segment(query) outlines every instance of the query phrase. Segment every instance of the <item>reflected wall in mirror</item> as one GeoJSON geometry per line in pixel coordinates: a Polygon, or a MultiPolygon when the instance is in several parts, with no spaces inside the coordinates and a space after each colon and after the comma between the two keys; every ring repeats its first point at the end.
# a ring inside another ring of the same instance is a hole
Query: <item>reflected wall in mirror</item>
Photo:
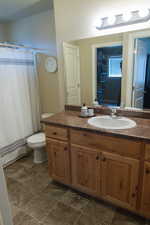
{"type": "Polygon", "coordinates": [[[150,108],[150,30],[142,30],[138,31],[125,33],[78,40],[63,44],[64,54],[64,68],[65,74],[66,96],[66,104],[77,105],[84,103],[88,105],[93,105],[94,100],[97,99],[99,105],[114,106],[114,107],[121,106],[130,108],[132,107],[140,109],[146,108],[150,108]]]}

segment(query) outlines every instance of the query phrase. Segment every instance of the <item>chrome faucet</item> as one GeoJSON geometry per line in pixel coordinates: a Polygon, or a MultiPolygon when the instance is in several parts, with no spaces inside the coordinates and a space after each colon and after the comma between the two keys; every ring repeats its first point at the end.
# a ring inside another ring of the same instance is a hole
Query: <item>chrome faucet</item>
{"type": "Polygon", "coordinates": [[[113,118],[117,117],[117,109],[115,108],[111,108],[111,117],[113,118]]]}

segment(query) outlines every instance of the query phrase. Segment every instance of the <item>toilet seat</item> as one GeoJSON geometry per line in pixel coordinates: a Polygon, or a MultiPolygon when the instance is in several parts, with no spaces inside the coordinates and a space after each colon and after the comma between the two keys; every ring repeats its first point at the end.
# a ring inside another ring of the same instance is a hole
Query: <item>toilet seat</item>
{"type": "Polygon", "coordinates": [[[27,137],[27,142],[29,146],[29,147],[34,148],[42,147],[46,145],[46,139],[45,134],[41,132],[42,133],[38,133],[33,135],[28,138],[27,137]]]}

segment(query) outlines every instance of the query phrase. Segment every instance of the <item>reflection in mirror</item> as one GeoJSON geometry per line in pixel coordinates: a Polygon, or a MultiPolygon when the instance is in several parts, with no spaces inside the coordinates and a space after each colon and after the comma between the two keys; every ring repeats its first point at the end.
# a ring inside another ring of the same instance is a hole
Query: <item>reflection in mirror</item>
{"type": "Polygon", "coordinates": [[[116,45],[117,46],[101,47],[96,48],[96,60],[94,63],[97,69],[96,70],[96,95],[95,97],[100,105],[116,106],[120,106],[121,94],[121,88],[122,68],[122,46],[116,45]]]}
{"type": "Polygon", "coordinates": [[[135,47],[134,66],[134,74],[133,85],[132,102],[132,106],[138,108],[150,108],[150,37],[145,37],[147,38],[139,38],[135,39],[135,47]]]}
{"type": "Polygon", "coordinates": [[[123,106],[129,109],[137,109],[150,108],[150,35],[150,30],[144,30],[117,34],[92,38],[78,40],[67,43],[64,43],[63,47],[64,51],[64,68],[65,74],[66,96],[66,104],[73,105],[80,105],[84,103],[90,106],[94,104],[96,99],[99,105],[104,105],[112,107],[121,107],[123,106]]]}

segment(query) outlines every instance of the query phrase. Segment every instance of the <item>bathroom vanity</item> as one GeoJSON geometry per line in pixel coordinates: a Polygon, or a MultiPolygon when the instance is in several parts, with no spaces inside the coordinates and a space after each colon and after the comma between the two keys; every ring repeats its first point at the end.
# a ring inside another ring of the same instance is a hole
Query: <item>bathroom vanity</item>
{"type": "Polygon", "coordinates": [[[47,141],[47,146],[49,169],[50,177],[57,181],[74,188],[80,191],[115,204],[116,205],[141,215],[150,219],[150,120],[135,117],[131,118],[138,124],[134,128],[122,130],[109,130],[99,129],[88,124],[86,118],[79,118],[79,112],[69,111],[59,113],[49,118],[43,120],[47,141]]]}

